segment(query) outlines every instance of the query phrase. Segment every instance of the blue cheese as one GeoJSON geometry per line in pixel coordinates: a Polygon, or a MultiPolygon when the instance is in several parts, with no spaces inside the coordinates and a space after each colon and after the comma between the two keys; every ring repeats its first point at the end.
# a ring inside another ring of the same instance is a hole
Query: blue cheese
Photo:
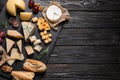
{"type": "Polygon", "coordinates": [[[26,42],[28,39],[33,33],[35,29],[35,25],[33,23],[27,22],[22,22],[22,25],[24,36],[26,42]]]}

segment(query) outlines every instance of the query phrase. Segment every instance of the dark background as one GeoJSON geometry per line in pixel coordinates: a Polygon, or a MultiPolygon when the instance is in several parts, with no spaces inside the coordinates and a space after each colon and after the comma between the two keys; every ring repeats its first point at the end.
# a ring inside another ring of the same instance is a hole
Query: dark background
{"type": "MultiPolygon", "coordinates": [[[[63,26],[63,28],[59,36],[56,44],[54,48],[48,63],[48,68],[46,73],[43,77],[42,80],[120,80],[120,0],[57,0],[55,1],[60,1],[62,5],[68,9],[71,15],[71,19],[66,23],[63,26]]],[[[53,0],[41,0],[48,3],[53,0]]],[[[1,80],[5,80],[1,78],[0,78],[1,80]]]]}

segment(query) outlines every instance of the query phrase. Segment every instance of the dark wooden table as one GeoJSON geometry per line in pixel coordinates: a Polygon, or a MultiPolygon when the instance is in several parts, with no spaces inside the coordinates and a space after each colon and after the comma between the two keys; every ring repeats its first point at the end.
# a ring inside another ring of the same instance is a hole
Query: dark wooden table
{"type": "MultiPolygon", "coordinates": [[[[48,68],[46,73],[45,76],[43,76],[42,80],[120,80],[120,0],[57,0],[55,1],[60,1],[62,5],[68,9],[71,15],[71,17],[70,21],[64,24],[63,29],[60,34],[58,39],[51,56],[48,63],[48,68]]],[[[44,0],[43,1],[49,2],[52,0],[44,0]]]]}

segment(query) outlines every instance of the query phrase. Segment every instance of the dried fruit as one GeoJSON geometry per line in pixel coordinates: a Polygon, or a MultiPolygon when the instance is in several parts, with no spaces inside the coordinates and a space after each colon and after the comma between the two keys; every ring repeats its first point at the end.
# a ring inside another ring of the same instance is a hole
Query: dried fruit
{"type": "Polygon", "coordinates": [[[12,16],[10,19],[9,17],[9,22],[13,27],[17,28],[19,25],[18,21],[14,18],[12,16]]]}

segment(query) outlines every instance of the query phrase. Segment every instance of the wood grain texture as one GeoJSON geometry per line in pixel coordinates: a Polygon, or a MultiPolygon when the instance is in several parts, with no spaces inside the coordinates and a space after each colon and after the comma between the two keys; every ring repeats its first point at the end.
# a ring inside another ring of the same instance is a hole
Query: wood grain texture
{"type": "MultiPolygon", "coordinates": [[[[69,21],[64,24],[63,29],[58,37],[58,39],[55,47],[52,52],[51,58],[49,59],[47,73],[43,76],[42,80],[120,80],[120,30],[120,0],[54,0],[56,1],[60,1],[62,5],[63,6],[69,10],[71,17],[69,21]]],[[[52,1],[53,0],[41,0],[48,3],[52,1]]],[[[4,79],[0,77],[0,79],[4,80],[6,79],[4,79]]]]}

